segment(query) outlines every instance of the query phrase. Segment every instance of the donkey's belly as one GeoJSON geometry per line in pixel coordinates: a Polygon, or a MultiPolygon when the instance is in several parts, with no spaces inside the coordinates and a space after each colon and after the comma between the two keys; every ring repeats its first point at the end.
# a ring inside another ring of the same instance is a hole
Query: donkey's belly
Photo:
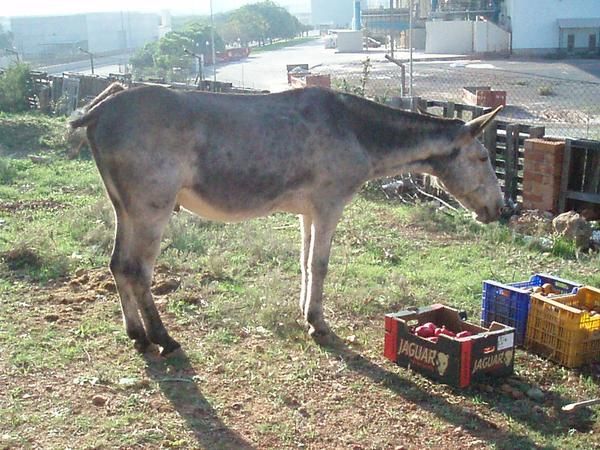
{"type": "Polygon", "coordinates": [[[194,191],[190,189],[183,189],[179,191],[177,198],[177,203],[184,208],[206,219],[223,222],[237,222],[267,215],[272,211],[267,205],[254,209],[239,208],[233,209],[215,204],[215,202],[210,202],[200,196],[194,191]]]}

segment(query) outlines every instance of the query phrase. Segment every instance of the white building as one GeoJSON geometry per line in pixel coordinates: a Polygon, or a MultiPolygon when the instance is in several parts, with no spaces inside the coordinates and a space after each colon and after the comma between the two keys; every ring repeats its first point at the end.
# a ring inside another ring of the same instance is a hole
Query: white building
{"type": "Polygon", "coordinates": [[[353,0],[311,0],[311,8],[312,22],[315,26],[324,25],[328,25],[334,28],[339,27],[349,27],[353,16],[353,0]]]}
{"type": "Polygon", "coordinates": [[[14,45],[15,49],[27,60],[58,58],[72,55],[78,52],[80,47],[90,52],[100,54],[107,54],[141,47],[146,43],[157,39],[160,20],[158,15],[130,12],[116,12],[114,13],[96,13],[59,16],[15,17],[10,19],[14,45]]]}
{"type": "Polygon", "coordinates": [[[512,54],[532,55],[559,52],[598,52],[600,25],[600,0],[505,0],[500,20],[505,22],[508,29],[512,34],[512,54]]]}

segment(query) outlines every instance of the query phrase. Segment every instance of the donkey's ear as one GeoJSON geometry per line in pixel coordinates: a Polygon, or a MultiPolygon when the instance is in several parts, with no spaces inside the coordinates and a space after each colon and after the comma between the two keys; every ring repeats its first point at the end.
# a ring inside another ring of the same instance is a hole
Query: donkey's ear
{"type": "Polygon", "coordinates": [[[500,106],[491,112],[480,116],[464,124],[460,134],[464,136],[468,135],[473,138],[479,136],[495,117],[504,106],[500,106]]]}

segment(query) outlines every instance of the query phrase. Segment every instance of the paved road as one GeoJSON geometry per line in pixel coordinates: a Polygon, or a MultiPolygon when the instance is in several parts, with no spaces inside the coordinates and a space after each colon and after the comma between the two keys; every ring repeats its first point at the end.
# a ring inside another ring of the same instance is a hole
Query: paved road
{"type": "MultiPolygon", "coordinates": [[[[217,80],[232,82],[237,86],[265,89],[275,92],[287,89],[286,64],[297,63],[306,63],[315,68],[315,72],[322,71],[333,73],[361,72],[363,62],[368,56],[372,62],[372,71],[389,70],[391,63],[384,59],[386,51],[382,49],[373,49],[367,52],[355,53],[339,53],[333,49],[325,49],[321,39],[311,42],[275,51],[253,54],[243,61],[217,67],[217,80]]],[[[580,59],[566,60],[542,60],[488,59],[484,60],[470,59],[464,55],[434,55],[414,52],[414,69],[417,74],[419,69],[433,64],[454,69],[460,66],[553,77],[574,81],[585,81],[600,82],[600,61],[580,59]]],[[[408,52],[396,52],[396,59],[408,60],[408,52]]]]}
{"type": "Polygon", "coordinates": [[[325,49],[323,41],[319,39],[310,42],[274,51],[255,53],[242,61],[225,65],[217,66],[217,80],[231,82],[239,86],[260,89],[265,89],[276,92],[288,89],[286,64],[307,64],[311,67],[326,65],[339,65],[359,63],[369,56],[380,61],[385,61],[383,49],[360,53],[338,53],[333,49],[325,49]]]}
{"type": "MultiPolygon", "coordinates": [[[[94,58],[94,73],[98,75],[107,75],[110,73],[120,73],[124,72],[127,63],[129,59],[129,54],[94,58]]],[[[91,65],[89,59],[79,61],[61,64],[40,67],[39,70],[47,72],[50,75],[60,75],[67,72],[87,74],[91,74],[91,65]]]]}
{"type": "MultiPolygon", "coordinates": [[[[288,89],[286,70],[286,64],[305,63],[311,67],[331,73],[358,72],[362,71],[362,62],[369,56],[374,71],[383,70],[391,65],[384,57],[386,51],[380,48],[358,53],[339,53],[334,49],[325,49],[322,38],[306,43],[274,51],[254,53],[242,61],[217,65],[217,80],[231,82],[237,86],[268,90],[276,92],[288,89]]],[[[415,52],[415,72],[422,66],[427,66],[434,63],[442,67],[455,68],[461,66],[556,77],[571,80],[600,82],[600,61],[583,59],[563,60],[544,60],[490,59],[484,60],[470,59],[463,55],[434,55],[415,52]]],[[[101,75],[123,72],[128,61],[128,54],[94,59],[95,73],[101,75]]],[[[59,75],[65,72],[91,73],[89,59],[77,62],[45,67],[44,70],[51,74],[59,75]]],[[[408,61],[408,52],[396,52],[396,58],[408,61]]],[[[212,67],[206,67],[208,77],[212,79],[212,67]]]]}

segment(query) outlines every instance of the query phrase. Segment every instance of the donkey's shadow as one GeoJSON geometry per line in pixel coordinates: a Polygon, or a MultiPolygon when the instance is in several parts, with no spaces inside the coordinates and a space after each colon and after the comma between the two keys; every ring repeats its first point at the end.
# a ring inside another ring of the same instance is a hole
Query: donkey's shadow
{"type": "MultiPolygon", "coordinates": [[[[425,390],[409,379],[388,370],[353,350],[340,338],[333,335],[329,343],[324,347],[325,351],[336,356],[344,361],[348,369],[368,378],[375,384],[383,386],[410,403],[415,403],[418,407],[430,412],[451,425],[465,427],[466,423],[470,434],[478,438],[503,448],[507,442],[515,448],[538,448],[537,444],[526,436],[503,430],[491,420],[486,419],[469,408],[449,403],[443,398],[425,390]]],[[[589,425],[593,423],[590,419],[590,412],[583,411],[579,414],[570,416],[562,414],[551,420],[544,420],[540,417],[534,417],[521,412],[517,413],[508,405],[499,404],[493,395],[467,390],[459,390],[463,396],[483,396],[490,404],[494,404],[496,408],[513,419],[540,430],[549,435],[561,435],[573,428],[589,431],[589,425]]],[[[570,401],[557,397],[555,407],[559,408],[558,404],[568,403],[570,401]]],[[[546,448],[556,448],[550,446],[546,448]]]]}
{"type": "Polygon", "coordinates": [[[146,364],[146,371],[150,378],[157,382],[162,392],[182,419],[184,419],[188,428],[193,431],[195,438],[202,448],[215,449],[233,449],[251,450],[255,448],[235,431],[231,429],[220,419],[218,414],[198,388],[196,381],[197,374],[184,350],[178,350],[166,359],[154,354],[146,353],[144,357],[146,364]]]}

